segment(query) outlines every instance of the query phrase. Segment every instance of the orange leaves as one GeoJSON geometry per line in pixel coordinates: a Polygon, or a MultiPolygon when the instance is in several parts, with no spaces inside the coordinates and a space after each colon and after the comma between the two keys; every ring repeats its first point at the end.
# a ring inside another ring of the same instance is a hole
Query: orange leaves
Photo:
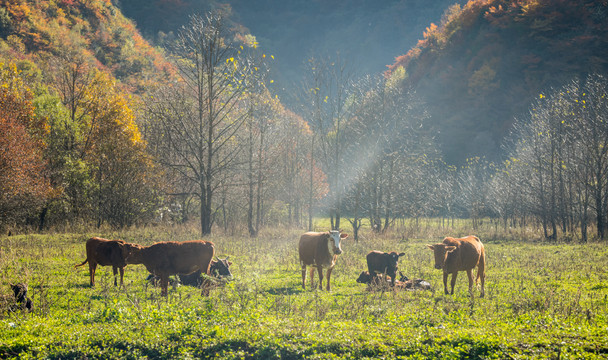
{"type": "Polygon", "coordinates": [[[37,121],[34,115],[34,108],[31,101],[32,96],[28,87],[24,85],[14,64],[6,66],[0,63],[0,212],[9,217],[13,211],[24,211],[31,205],[33,206],[46,197],[50,191],[50,186],[44,175],[45,165],[42,155],[44,144],[41,137],[42,133],[45,129],[44,124],[37,121]],[[26,203],[24,199],[32,197],[35,199],[26,203]],[[24,206],[19,210],[18,205],[24,206]]]}

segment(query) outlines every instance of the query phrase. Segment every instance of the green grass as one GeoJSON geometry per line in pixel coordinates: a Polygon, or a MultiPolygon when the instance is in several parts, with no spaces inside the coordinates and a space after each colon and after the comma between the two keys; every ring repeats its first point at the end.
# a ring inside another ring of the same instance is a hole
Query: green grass
{"type": "Polygon", "coordinates": [[[210,238],[220,256],[229,255],[235,280],[224,288],[214,289],[209,297],[201,297],[199,290],[189,287],[170,289],[168,298],[161,298],[159,289],[145,283],[146,271],[142,265],[131,265],[126,268],[124,289],[114,288],[111,267],[98,268],[95,288],[88,288],[88,268],[73,269],[73,265],[85,259],[84,242],[92,235],[123,239],[143,244],[166,240],[197,239],[195,231],[187,228],[144,228],[115,233],[27,235],[0,238],[0,293],[8,296],[10,282],[27,282],[35,308],[34,313],[8,312],[6,302],[0,312],[0,358],[101,359],[188,358],[257,359],[404,358],[423,359],[483,358],[494,359],[517,358],[605,359],[608,355],[608,249],[604,243],[580,244],[549,244],[492,240],[485,241],[488,260],[485,298],[468,298],[466,274],[460,273],[453,297],[443,295],[440,271],[433,268],[432,254],[423,244],[437,241],[437,236],[412,240],[400,233],[393,236],[374,236],[366,230],[359,244],[347,238],[332,277],[332,293],[303,290],[296,246],[301,230],[274,229],[263,232],[258,239],[217,235],[210,238]],[[365,286],[354,281],[365,268],[365,254],[371,249],[404,251],[399,270],[412,278],[424,278],[432,284],[435,291],[368,293],[365,286]]]}

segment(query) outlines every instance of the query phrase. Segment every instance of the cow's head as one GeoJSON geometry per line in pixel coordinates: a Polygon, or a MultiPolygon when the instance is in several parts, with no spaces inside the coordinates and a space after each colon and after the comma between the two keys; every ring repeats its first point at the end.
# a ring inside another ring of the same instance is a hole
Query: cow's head
{"type": "Polygon", "coordinates": [[[141,250],[144,248],[140,245],[131,243],[124,243],[126,244],[121,244],[121,248],[126,264],[141,264],[142,262],[140,258],[141,250]]]}
{"type": "Polygon", "coordinates": [[[443,269],[444,265],[445,265],[448,254],[456,250],[456,246],[447,245],[443,243],[440,243],[432,245],[425,245],[434,252],[435,264],[435,269],[443,269]]]}
{"type": "Polygon", "coordinates": [[[340,231],[338,230],[333,230],[329,232],[329,238],[328,240],[330,249],[332,250],[334,254],[338,255],[342,253],[343,252],[341,248],[341,240],[346,238],[349,235],[345,233],[340,233],[340,231]]]}
{"type": "Polygon", "coordinates": [[[358,283],[363,283],[367,284],[370,283],[372,278],[368,271],[364,271],[363,270],[356,281],[358,283]]]}
{"type": "Polygon", "coordinates": [[[396,271],[398,267],[398,263],[399,257],[403,256],[406,254],[404,253],[397,253],[393,251],[393,252],[383,254],[387,273],[394,274],[396,271]]]}
{"type": "Polygon", "coordinates": [[[220,277],[224,277],[231,278],[233,277],[230,271],[229,266],[233,263],[229,261],[227,256],[225,259],[220,259],[220,258],[216,256],[216,261],[212,262],[210,272],[213,276],[220,277]]]}

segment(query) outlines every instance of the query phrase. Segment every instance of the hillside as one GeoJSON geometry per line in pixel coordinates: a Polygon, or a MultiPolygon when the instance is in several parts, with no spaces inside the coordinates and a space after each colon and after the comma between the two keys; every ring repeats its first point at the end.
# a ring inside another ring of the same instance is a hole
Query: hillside
{"type": "Polygon", "coordinates": [[[29,0],[0,0],[0,57],[9,60],[29,60],[45,68],[53,59],[81,57],[90,64],[118,79],[129,91],[142,92],[150,82],[172,72],[171,67],[165,60],[161,52],[151,46],[139,33],[132,21],[123,16],[120,10],[108,0],[85,1],[67,0],[44,2],[29,0]]]}
{"type": "Polygon", "coordinates": [[[449,162],[458,163],[467,157],[485,155],[492,159],[499,159],[501,139],[508,133],[514,117],[526,116],[530,104],[542,92],[548,92],[578,76],[593,72],[608,73],[608,3],[601,1],[528,0],[515,2],[499,0],[474,0],[463,6],[452,6],[438,26],[431,24],[418,44],[404,55],[397,58],[390,71],[403,66],[408,73],[407,86],[412,85],[427,102],[432,124],[436,128],[439,141],[449,162]]]}
{"type": "Polygon", "coordinates": [[[273,67],[273,77],[283,100],[288,100],[302,81],[305,61],[312,55],[332,55],[338,53],[350,64],[357,74],[381,73],[403,50],[413,47],[425,27],[432,21],[438,21],[446,8],[455,3],[465,4],[466,0],[442,0],[430,2],[423,0],[389,0],[385,1],[363,0],[329,0],[297,1],[267,0],[252,1],[242,0],[201,1],[187,0],[129,0],[119,4],[125,15],[135,20],[139,29],[149,38],[156,38],[159,32],[167,33],[174,32],[187,23],[189,14],[219,8],[230,12],[234,28],[254,34],[263,49],[275,55],[277,60],[273,67]]]}

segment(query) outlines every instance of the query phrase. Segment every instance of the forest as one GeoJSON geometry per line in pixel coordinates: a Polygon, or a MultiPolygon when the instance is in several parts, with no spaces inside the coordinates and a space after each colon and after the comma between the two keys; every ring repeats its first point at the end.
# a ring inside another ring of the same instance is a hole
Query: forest
{"type": "Polygon", "coordinates": [[[361,76],[341,54],[311,56],[304,62],[302,86],[292,89],[300,104],[291,110],[272,89],[275,81],[271,69],[280,59],[261,47],[254,34],[236,31],[224,6],[204,15],[193,15],[164,48],[151,46],[117,7],[108,2],[54,2],[2,1],[0,20],[2,154],[0,158],[0,225],[4,232],[39,231],[106,225],[115,228],[149,224],[199,222],[202,235],[215,229],[255,234],[268,223],[311,227],[314,216],[329,216],[332,228],[351,228],[356,238],[364,221],[381,234],[399,221],[427,218],[493,220],[505,227],[538,226],[546,239],[604,239],[608,220],[608,163],[606,145],[606,101],[604,13],[602,2],[524,1],[508,5],[497,1],[472,1],[463,6],[454,5],[445,12],[439,26],[431,24],[418,44],[394,63],[387,72],[361,76]],[[508,41],[517,44],[521,58],[507,65],[507,57],[484,57],[493,45],[495,56],[507,51],[508,41]],[[490,152],[466,156],[469,148],[482,149],[500,133],[500,157],[490,152]],[[540,42],[549,49],[563,47],[566,58],[538,51],[535,60],[525,50],[540,42]],[[437,86],[437,68],[443,68],[443,83],[466,85],[469,90],[443,85],[432,100],[426,93],[437,86]],[[557,80],[552,75],[573,56],[571,49],[581,52],[557,80]],[[454,65],[445,65],[462,48],[470,49],[454,65]],[[526,67],[515,76],[505,67],[526,67]],[[489,40],[501,36],[503,43],[489,40]],[[497,118],[485,117],[488,110],[497,118]],[[498,94],[516,92],[513,97],[498,94]]]}

